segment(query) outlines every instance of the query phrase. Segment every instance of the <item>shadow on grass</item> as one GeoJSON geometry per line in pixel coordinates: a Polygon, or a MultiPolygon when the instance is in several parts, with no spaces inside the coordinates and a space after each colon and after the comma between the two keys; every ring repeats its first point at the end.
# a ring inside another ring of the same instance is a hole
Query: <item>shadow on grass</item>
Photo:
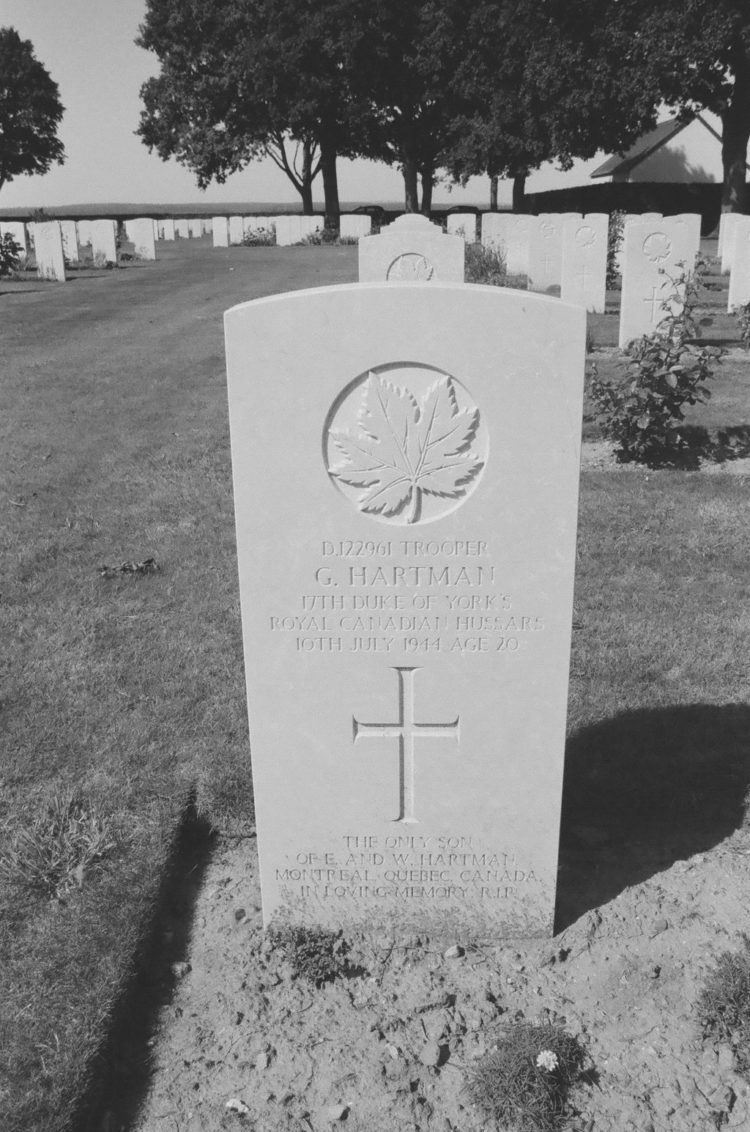
{"type": "Polygon", "coordinates": [[[134,975],[114,1011],[106,1041],[91,1068],[91,1085],[81,1100],[71,1127],[74,1132],[94,1132],[131,1127],[144,1098],[153,1069],[149,1042],[160,1008],[170,1000],[177,979],[172,965],[186,961],[195,904],[215,842],[210,826],[196,814],[194,799],[190,799],[183,813],[166,870],[155,901],[151,922],[147,926],[134,966],[134,975]]]}
{"type": "Polygon", "coordinates": [[[644,881],[677,861],[711,849],[739,828],[745,819],[745,797],[750,786],[750,707],[740,704],[724,706],[696,705],[629,712],[587,728],[570,738],[566,750],[555,932],[561,931],[586,912],[612,899],[627,887],[644,881]]]}

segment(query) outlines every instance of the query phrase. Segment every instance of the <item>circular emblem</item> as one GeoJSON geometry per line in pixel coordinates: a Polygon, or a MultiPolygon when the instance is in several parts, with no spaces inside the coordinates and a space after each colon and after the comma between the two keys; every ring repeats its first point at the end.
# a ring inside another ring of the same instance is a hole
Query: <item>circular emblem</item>
{"type": "Polygon", "coordinates": [[[575,237],[575,242],[581,247],[590,247],[595,243],[596,235],[594,229],[589,225],[584,225],[576,230],[575,237]]]}
{"type": "Polygon", "coordinates": [[[431,521],[456,510],[476,488],[488,457],[488,431],[477,406],[461,381],[433,367],[408,362],[377,367],[359,376],[344,389],[330,409],[324,426],[323,451],[326,469],[332,483],[357,510],[381,522],[402,525],[431,521]]]}
{"type": "Polygon", "coordinates": [[[667,260],[670,256],[672,252],[672,243],[664,232],[655,232],[648,236],[644,241],[642,249],[645,256],[651,263],[661,263],[667,260]]]}
{"type": "Polygon", "coordinates": [[[393,281],[426,281],[437,277],[434,268],[423,255],[416,253],[404,253],[396,258],[390,265],[386,274],[386,279],[393,281]]]}

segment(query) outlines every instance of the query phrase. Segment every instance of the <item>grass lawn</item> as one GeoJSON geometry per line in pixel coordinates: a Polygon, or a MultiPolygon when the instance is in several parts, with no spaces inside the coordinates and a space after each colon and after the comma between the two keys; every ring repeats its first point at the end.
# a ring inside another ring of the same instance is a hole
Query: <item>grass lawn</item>
{"type": "MultiPolygon", "coordinates": [[[[159,262],[76,276],[67,285],[1,283],[3,380],[0,388],[3,688],[0,698],[0,1127],[5,1132],[61,1132],[73,1123],[88,1081],[98,1076],[111,1017],[145,949],[170,862],[184,847],[185,815],[193,803],[203,821],[229,836],[251,836],[253,820],[236,570],[221,313],[235,303],[275,292],[356,280],[356,247],[213,249],[204,241],[158,245],[159,262]]],[[[592,471],[583,473],[569,725],[573,763],[597,759],[630,790],[633,766],[619,763],[611,735],[635,726],[641,747],[674,787],[710,756],[720,778],[724,752],[737,749],[737,716],[724,707],[747,703],[750,627],[747,535],[750,528],[750,479],[682,472],[592,471]]],[[[750,360],[738,355],[725,363],[708,416],[695,422],[721,428],[747,424],[750,360]]],[[[609,317],[594,323],[594,341],[609,317]]]]}

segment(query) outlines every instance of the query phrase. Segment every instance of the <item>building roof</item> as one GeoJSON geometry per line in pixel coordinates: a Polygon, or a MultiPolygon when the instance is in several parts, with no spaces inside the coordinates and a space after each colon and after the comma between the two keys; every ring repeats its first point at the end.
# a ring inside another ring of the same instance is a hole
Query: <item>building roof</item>
{"type": "MultiPolygon", "coordinates": [[[[589,175],[593,178],[626,174],[684,129],[695,118],[689,117],[679,119],[672,117],[659,124],[652,130],[645,134],[623,155],[613,155],[589,175]]],[[[694,116],[721,142],[721,137],[700,114],[694,116]]]]}

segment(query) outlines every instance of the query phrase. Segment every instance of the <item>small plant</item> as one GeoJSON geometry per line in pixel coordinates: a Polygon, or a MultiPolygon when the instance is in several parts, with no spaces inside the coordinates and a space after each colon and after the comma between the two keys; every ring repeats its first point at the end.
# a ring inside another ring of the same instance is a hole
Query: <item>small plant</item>
{"type": "Polygon", "coordinates": [[[592,372],[591,394],[604,435],[617,441],[616,456],[620,463],[637,462],[653,467],[683,464],[689,448],[688,432],[683,428],[684,406],[704,402],[712,396],[706,384],[713,376],[713,364],[721,359],[723,350],[696,345],[695,340],[699,332],[695,314],[704,266],[699,264],[695,272],[670,279],[672,288],[662,305],[665,315],[653,333],[635,340],[625,351],[626,374],[621,381],[601,381],[595,366],[592,372]]]}
{"type": "Polygon", "coordinates": [[[321,228],[307,234],[298,242],[302,245],[309,246],[317,246],[335,244],[339,243],[339,234],[336,228],[321,228]]]}
{"type": "Polygon", "coordinates": [[[624,211],[616,210],[610,214],[608,230],[607,264],[606,271],[606,289],[613,289],[620,285],[621,276],[617,261],[622,244],[624,228],[624,211]]]}
{"type": "Polygon", "coordinates": [[[697,1003],[697,1015],[705,1037],[711,1037],[730,1044],[734,1049],[739,1072],[750,1079],[750,937],[743,936],[743,950],[739,952],[725,952],[719,956],[715,970],[707,977],[697,1003]]]}
{"type": "Polygon", "coordinates": [[[501,1128],[511,1128],[520,1132],[553,1132],[561,1126],[570,1087],[582,1074],[586,1053],[579,1041],[556,1024],[537,1024],[518,1022],[508,1027],[496,1047],[485,1054],[472,1068],[464,1089],[469,1101],[479,1109],[483,1116],[493,1121],[501,1128]]]}
{"type": "Polygon", "coordinates": [[[286,925],[279,925],[269,930],[269,935],[273,943],[281,949],[291,966],[294,977],[302,977],[318,987],[344,973],[347,968],[346,958],[347,946],[340,933],[323,928],[286,925]]]}
{"type": "Polygon", "coordinates": [[[492,245],[486,245],[479,243],[475,243],[466,245],[465,256],[465,283],[471,283],[500,286],[507,286],[507,272],[505,255],[500,249],[492,245]]]}
{"type": "Polygon", "coordinates": [[[260,227],[247,230],[241,243],[245,246],[275,246],[276,242],[275,229],[267,227],[260,227]]]}
{"type": "Polygon", "coordinates": [[[739,326],[742,345],[745,350],[750,350],[750,302],[734,308],[733,312],[739,326]]]}
{"type": "Polygon", "coordinates": [[[68,792],[52,799],[44,811],[27,827],[15,833],[8,850],[0,856],[0,876],[10,882],[58,899],[74,887],[81,887],[87,870],[102,860],[117,847],[117,840],[108,821],[77,793],[68,792]]]}
{"type": "Polygon", "coordinates": [[[0,277],[7,277],[15,275],[21,267],[21,246],[15,241],[10,233],[5,233],[0,239],[0,277]]]}

